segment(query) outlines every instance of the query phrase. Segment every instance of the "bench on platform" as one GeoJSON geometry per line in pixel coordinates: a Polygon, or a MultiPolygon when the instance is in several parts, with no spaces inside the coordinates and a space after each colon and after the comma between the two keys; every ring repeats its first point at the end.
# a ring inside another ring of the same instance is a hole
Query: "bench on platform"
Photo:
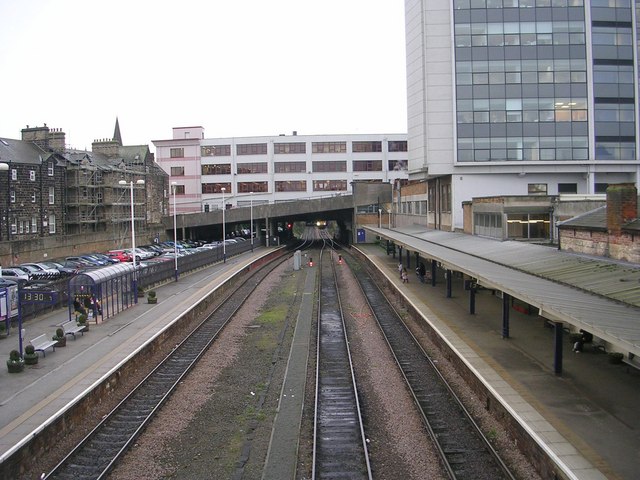
{"type": "Polygon", "coordinates": [[[62,324],[61,327],[66,335],[72,335],[75,341],[76,333],[84,333],[85,325],[80,326],[73,319],[62,324]]]}
{"type": "Polygon", "coordinates": [[[46,355],[45,350],[50,347],[53,347],[53,351],[55,351],[55,346],[57,341],[51,339],[45,334],[43,334],[31,340],[30,343],[34,348],[35,351],[41,351],[44,358],[46,355]]]}

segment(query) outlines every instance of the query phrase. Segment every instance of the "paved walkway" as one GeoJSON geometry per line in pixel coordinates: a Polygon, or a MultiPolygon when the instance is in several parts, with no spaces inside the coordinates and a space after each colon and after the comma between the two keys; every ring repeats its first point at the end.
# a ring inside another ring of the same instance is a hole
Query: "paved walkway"
{"type": "Polygon", "coordinates": [[[304,290],[291,348],[277,412],[275,419],[265,466],[262,478],[266,480],[285,479],[294,479],[296,471],[298,450],[298,443],[304,403],[310,340],[313,321],[314,298],[316,285],[317,269],[307,268],[304,290]]]}
{"type": "Polygon", "coordinates": [[[546,443],[550,453],[573,474],[570,478],[591,479],[636,479],[640,463],[640,417],[637,413],[637,403],[640,398],[640,372],[628,366],[610,364],[606,354],[590,352],[586,346],[582,354],[573,354],[568,339],[564,345],[564,371],[561,378],[553,374],[553,330],[544,327],[544,321],[536,315],[525,315],[512,309],[510,315],[510,339],[502,339],[502,302],[490,290],[482,290],[476,296],[476,315],[469,314],[468,294],[459,281],[454,283],[452,298],[446,298],[445,284],[441,279],[435,288],[419,282],[415,275],[410,276],[410,284],[402,284],[397,275],[397,260],[376,245],[357,245],[397,287],[435,329],[439,331],[493,389],[499,393],[535,437],[546,443]]]}
{"type": "MultiPolygon", "coordinates": [[[[69,403],[89,389],[105,375],[115,369],[139,348],[175,320],[178,315],[205,295],[219,286],[228,278],[259,257],[273,249],[257,248],[254,253],[248,252],[180,278],[178,282],[171,282],[156,288],[158,304],[148,304],[145,299],[140,299],[138,304],[97,325],[91,323],[90,331],[74,340],[69,336],[65,347],[47,351],[45,359],[41,354],[37,365],[28,367],[20,374],[9,374],[5,365],[0,370],[0,464],[11,450],[66,407],[69,403]]],[[[56,326],[68,320],[68,310],[63,310],[25,322],[26,340],[42,334],[53,336],[56,326]]],[[[17,329],[12,329],[12,334],[7,338],[0,340],[0,357],[7,359],[10,350],[17,349],[18,343],[17,329]]]]}

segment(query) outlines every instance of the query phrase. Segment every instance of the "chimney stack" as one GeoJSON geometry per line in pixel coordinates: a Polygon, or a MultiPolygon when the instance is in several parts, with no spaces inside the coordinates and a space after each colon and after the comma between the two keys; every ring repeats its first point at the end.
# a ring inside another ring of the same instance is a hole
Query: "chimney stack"
{"type": "Polygon", "coordinates": [[[619,235],[624,224],[636,219],[638,215],[637,204],[637,190],[634,184],[630,183],[609,185],[606,191],[607,199],[607,228],[610,234],[615,235],[619,235]]]}

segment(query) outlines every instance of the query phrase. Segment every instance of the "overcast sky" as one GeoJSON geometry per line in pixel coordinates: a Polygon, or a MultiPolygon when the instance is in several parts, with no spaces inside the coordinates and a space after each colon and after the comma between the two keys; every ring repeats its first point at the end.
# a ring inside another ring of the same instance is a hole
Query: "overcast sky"
{"type": "Polygon", "coordinates": [[[291,134],[374,133],[406,133],[406,90],[404,25],[404,2],[397,0],[106,0],[0,0],[0,137],[20,139],[21,128],[46,125],[66,131],[67,144],[73,148],[90,149],[93,139],[112,137],[118,116],[124,145],[149,144],[154,140],[171,138],[173,127],[203,125],[207,137],[291,134]]]}

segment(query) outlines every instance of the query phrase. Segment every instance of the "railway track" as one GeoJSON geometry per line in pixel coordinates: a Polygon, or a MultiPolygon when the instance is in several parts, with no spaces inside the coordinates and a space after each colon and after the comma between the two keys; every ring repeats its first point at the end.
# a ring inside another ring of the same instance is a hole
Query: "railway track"
{"type": "Polygon", "coordinates": [[[368,479],[372,478],[353,370],[335,275],[333,254],[330,249],[324,248],[320,255],[319,269],[320,287],[318,302],[318,327],[315,413],[312,479],[333,478],[368,479]]]}
{"type": "Polygon", "coordinates": [[[392,306],[366,271],[353,257],[349,257],[352,270],[366,298],[380,328],[416,402],[423,417],[427,429],[434,440],[445,470],[452,479],[479,480],[514,479],[512,474],[500,458],[466,409],[392,306]]]}
{"type": "Polygon", "coordinates": [[[207,318],[184,340],[119,404],[50,472],[46,475],[45,479],[103,479],[127,450],[152,419],[154,415],[171,394],[182,378],[186,375],[257,286],[280,262],[275,260],[260,269],[246,279],[212,315],[207,318]]]}

